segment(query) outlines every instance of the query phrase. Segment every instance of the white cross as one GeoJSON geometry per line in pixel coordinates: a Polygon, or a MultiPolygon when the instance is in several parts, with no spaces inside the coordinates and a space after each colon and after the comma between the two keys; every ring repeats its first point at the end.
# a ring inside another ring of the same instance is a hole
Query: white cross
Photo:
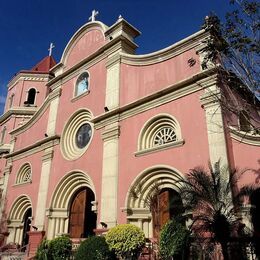
{"type": "Polygon", "coordinates": [[[95,22],[96,16],[100,13],[98,11],[94,10],[93,9],[91,16],[89,17],[89,21],[93,22],[94,20],[95,22]]]}
{"type": "Polygon", "coordinates": [[[49,56],[53,55],[52,54],[52,49],[55,47],[53,43],[50,43],[50,46],[48,50],[49,50],[49,56]]]}

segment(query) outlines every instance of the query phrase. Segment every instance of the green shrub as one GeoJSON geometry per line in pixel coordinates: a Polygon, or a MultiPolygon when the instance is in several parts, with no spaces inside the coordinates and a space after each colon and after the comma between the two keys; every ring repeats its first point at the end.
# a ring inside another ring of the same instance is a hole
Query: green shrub
{"type": "Polygon", "coordinates": [[[171,257],[172,257],[180,259],[184,259],[188,249],[188,245],[190,233],[183,224],[180,223],[175,220],[170,221],[164,225],[160,233],[159,249],[160,253],[161,259],[167,259],[171,257]]]}
{"type": "Polygon", "coordinates": [[[69,237],[67,236],[61,236],[49,241],[45,239],[42,241],[37,250],[35,259],[40,260],[65,260],[70,258],[72,247],[72,243],[69,237]]]}
{"type": "Polygon", "coordinates": [[[92,236],[81,242],[81,243],[75,255],[75,260],[82,260],[86,259],[91,260],[110,260],[115,259],[115,257],[114,253],[110,251],[107,243],[106,242],[105,237],[99,236],[92,236]]]}
{"type": "Polygon", "coordinates": [[[138,254],[141,250],[145,243],[145,236],[142,230],[136,226],[131,224],[121,224],[109,230],[106,236],[106,242],[108,243],[110,250],[114,251],[118,257],[120,257],[124,259],[128,258],[129,259],[136,259],[136,258],[138,254]]]}
{"type": "Polygon", "coordinates": [[[39,246],[38,246],[35,258],[37,260],[46,260],[50,259],[49,250],[49,244],[47,240],[45,239],[43,239],[39,246]]]}
{"type": "Polygon", "coordinates": [[[67,236],[60,236],[62,237],[58,237],[52,240],[50,240],[49,245],[49,250],[53,260],[60,260],[67,259],[70,257],[72,248],[72,243],[69,237],[67,236]]]}

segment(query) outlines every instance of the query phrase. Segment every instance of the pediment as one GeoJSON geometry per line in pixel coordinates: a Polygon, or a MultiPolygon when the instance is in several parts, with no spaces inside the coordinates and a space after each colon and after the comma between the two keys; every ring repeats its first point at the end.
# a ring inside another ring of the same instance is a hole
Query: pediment
{"type": "Polygon", "coordinates": [[[104,33],[107,29],[106,25],[98,21],[94,21],[86,24],[83,26],[74,34],[64,50],[60,63],[64,65],[65,70],[69,69],[87,57],[94,53],[106,43],[105,37],[104,33]]]}

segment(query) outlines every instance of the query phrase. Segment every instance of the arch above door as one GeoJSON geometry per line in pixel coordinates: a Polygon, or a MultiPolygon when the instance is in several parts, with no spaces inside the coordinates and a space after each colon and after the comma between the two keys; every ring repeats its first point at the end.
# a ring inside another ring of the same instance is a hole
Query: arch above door
{"type": "MultiPolygon", "coordinates": [[[[81,171],[72,171],[65,175],[58,184],[55,189],[51,200],[50,207],[48,210],[48,227],[47,238],[51,239],[61,234],[68,234],[69,230],[69,225],[70,209],[76,194],[81,190],[85,188],[91,190],[95,199],[96,196],[94,186],[92,181],[90,177],[85,173],[81,171]]],[[[96,210],[95,209],[96,202],[91,200],[92,210],[96,210]]]]}
{"type": "Polygon", "coordinates": [[[169,201],[171,198],[170,194],[178,194],[180,186],[178,182],[179,178],[183,178],[183,175],[176,169],[172,167],[165,165],[156,165],[145,170],[138,175],[133,182],[127,194],[125,205],[126,205],[125,209],[127,216],[128,222],[136,225],[140,227],[145,232],[145,236],[150,238],[156,236],[154,230],[156,225],[160,225],[160,226],[166,222],[165,217],[170,218],[172,214],[171,210],[167,213],[163,215],[158,216],[162,223],[156,223],[153,210],[152,203],[154,196],[157,194],[160,200],[159,205],[164,203],[168,204],[164,207],[169,207],[169,201]],[[168,202],[165,201],[168,195],[168,202]],[[169,192],[162,192],[167,191],[169,192]]]}

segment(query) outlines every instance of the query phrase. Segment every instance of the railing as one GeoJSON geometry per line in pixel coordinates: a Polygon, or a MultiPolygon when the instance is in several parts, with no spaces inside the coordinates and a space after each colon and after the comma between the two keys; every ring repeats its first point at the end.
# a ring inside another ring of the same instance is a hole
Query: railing
{"type": "Polygon", "coordinates": [[[159,251],[158,242],[156,240],[148,239],[147,238],[145,245],[145,246],[140,254],[139,258],[137,259],[142,260],[155,260],[159,259],[159,251]]]}
{"type": "Polygon", "coordinates": [[[25,259],[26,254],[28,245],[26,245],[22,247],[20,247],[16,244],[11,244],[9,248],[5,246],[1,247],[0,250],[0,254],[1,258],[0,259],[17,260],[21,260],[25,259]]]}

